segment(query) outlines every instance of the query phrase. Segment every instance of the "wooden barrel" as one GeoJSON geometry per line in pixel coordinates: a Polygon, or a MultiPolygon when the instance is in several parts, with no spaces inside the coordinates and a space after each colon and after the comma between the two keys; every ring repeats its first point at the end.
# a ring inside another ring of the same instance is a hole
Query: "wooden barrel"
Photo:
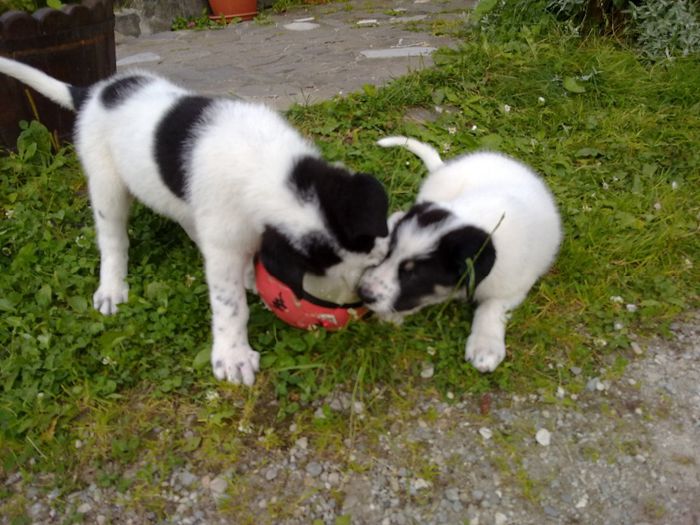
{"type": "MultiPolygon", "coordinates": [[[[42,8],[32,14],[16,11],[9,11],[0,16],[0,55],[18,60],[33,66],[60,80],[79,86],[87,86],[114,73],[116,69],[113,4],[112,0],[83,0],[81,4],[66,5],[60,10],[42,8]]],[[[39,120],[63,140],[71,140],[75,114],[60,108],[55,104],[22,84],[0,73],[0,144],[13,149],[20,130],[18,124],[20,120],[31,120],[35,118],[32,100],[35,104],[39,120]]]]}

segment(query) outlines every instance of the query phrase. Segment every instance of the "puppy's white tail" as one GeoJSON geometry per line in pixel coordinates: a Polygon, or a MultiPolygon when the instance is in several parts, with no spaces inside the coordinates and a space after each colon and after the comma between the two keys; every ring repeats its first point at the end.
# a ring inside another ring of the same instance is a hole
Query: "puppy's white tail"
{"type": "MultiPolygon", "coordinates": [[[[0,57],[0,72],[12,77],[26,84],[64,108],[74,111],[76,110],[73,97],[71,91],[72,86],[53,78],[39,70],[14,60],[0,57]]],[[[79,88],[73,88],[75,91],[79,88]]]]}
{"type": "Polygon", "coordinates": [[[394,136],[381,139],[376,143],[383,147],[388,147],[401,146],[407,149],[416,155],[424,162],[429,172],[433,172],[444,164],[437,151],[431,146],[414,139],[402,136],[394,136]]]}

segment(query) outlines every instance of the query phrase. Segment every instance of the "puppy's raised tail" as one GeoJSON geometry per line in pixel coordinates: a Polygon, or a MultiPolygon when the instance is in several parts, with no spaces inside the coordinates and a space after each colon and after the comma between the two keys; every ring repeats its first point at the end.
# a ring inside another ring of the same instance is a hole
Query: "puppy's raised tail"
{"type": "Polygon", "coordinates": [[[48,75],[39,70],[20,62],[2,57],[0,57],[0,73],[3,73],[22,82],[61,106],[72,111],[76,111],[82,101],[84,100],[87,90],[83,88],[79,88],[63,82],[48,75]]]}
{"type": "Polygon", "coordinates": [[[423,161],[430,173],[443,166],[443,162],[437,151],[431,146],[414,139],[402,136],[393,136],[380,139],[377,144],[383,147],[391,147],[400,146],[406,148],[417,156],[423,161]]]}

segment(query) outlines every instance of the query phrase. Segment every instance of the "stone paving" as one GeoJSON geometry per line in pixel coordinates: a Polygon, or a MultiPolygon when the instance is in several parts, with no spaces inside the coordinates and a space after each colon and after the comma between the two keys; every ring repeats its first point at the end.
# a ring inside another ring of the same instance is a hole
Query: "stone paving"
{"type": "Polygon", "coordinates": [[[233,95],[264,102],[282,111],[295,103],[312,103],[361,89],[364,84],[381,85],[406,73],[432,64],[431,54],[437,47],[458,45],[455,38],[435,35],[432,26],[455,26],[466,22],[467,10],[475,4],[475,0],[372,0],[371,2],[353,1],[295,8],[284,14],[266,16],[265,23],[243,22],[218,30],[192,30],[158,33],[137,38],[117,35],[117,70],[138,67],[160,73],[195,91],[216,95],[233,95]]]}

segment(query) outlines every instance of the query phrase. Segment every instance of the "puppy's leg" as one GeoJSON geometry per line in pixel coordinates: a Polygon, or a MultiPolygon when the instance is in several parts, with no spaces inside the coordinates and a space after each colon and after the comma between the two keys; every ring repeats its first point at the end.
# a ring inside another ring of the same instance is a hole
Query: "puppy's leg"
{"type": "Polygon", "coordinates": [[[181,226],[187,234],[190,239],[197,245],[199,246],[199,242],[197,233],[196,228],[192,220],[183,220],[179,222],[181,226]]]}
{"type": "Polygon", "coordinates": [[[219,379],[225,379],[235,384],[252,385],[259,367],[259,354],[248,345],[247,326],[249,314],[244,285],[245,270],[251,259],[232,246],[221,246],[202,236],[201,247],[205,261],[206,275],[209,290],[212,313],[213,345],[211,359],[214,375],[219,379]]]}
{"type": "Polygon", "coordinates": [[[244,285],[245,289],[257,295],[259,295],[256,285],[255,267],[252,258],[247,265],[244,271],[244,285]]]}
{"type": "Polygon", "coordinates": [[[97,238],[100,254],[100,279],[99,286],[93,297],[94,308],[106,316],[117,312],[117,305],[128,301],[128,286],[126,282],[129,242],[127,232],[127,223],[132,197],[113,166],[108,152],[91,149],[90,154],[82,158],[84,168],[87,175],[91,204],[95,221],[97,238]]]}
{"type": "Polygon", "coordinates": [[[490,299],[479,303],[475,311],[470,334],[466,344],[465,360],[470,361],[480,372],[492,372],[504,358],[506,353],[505,340],[505,330],[511,303],[497,299],[490,299]]]}

